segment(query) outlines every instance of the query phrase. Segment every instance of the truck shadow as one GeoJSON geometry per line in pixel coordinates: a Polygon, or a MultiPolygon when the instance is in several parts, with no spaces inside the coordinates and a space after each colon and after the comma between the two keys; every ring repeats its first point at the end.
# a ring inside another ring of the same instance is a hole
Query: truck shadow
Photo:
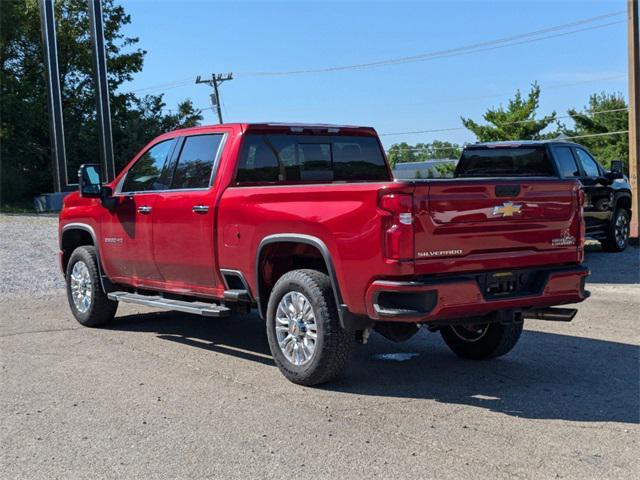
{"type": "MultiPolygon", "coordinates": [[[[379,398],[428,399],[443,403],[468,405],[516,417],[591,422],[640,423],[640,391],[639,348],[635,345],[536,331],[525,331],[519,343],[511,354],[495,360],[478,362],[459,359],[451,353],[438,335],[422,331],[407,343],[395,344],[374,333],[367,345],[358,347],[344,376],[337,381],[320,387],[320,391],[379,398]]],[[[239,315],[226,319],[204,320],[200,317],[169,312],[119,317],[111,326],[113,330],[155,333],[160,339],[223,354],[273,367],[263,323],[257,315],[239,315]]],[[[362,408],[367,408],[367,401],[364,397],[362,408]]]]}
{"type": "Polygon", "coordinates": [[[585,264],[591,271],[590,275],[587,279],[587,284],[635,284],[640,283],[640,250],[637,246],[629,245],[624,252],[614,253],[604,252],[598,243],[589,242],[585,247],[585,264]]]}
{"type": "Polygon", "coordinates": [[[444,403],[469,405],[522,418],[580,421],[639,423],[640,419],[640,402],[638,394],[640,390],[639,348],[635,345],[535,331],[525,331],[519,343],[509,355],[489,361],[475,361],[460,359],[452,354],[438,335],[421,333],[405,344],[394,344],[379,336],[357,353],[348,376],[327,388],[341,392],[382,397],[427,398],[444,403]]]}

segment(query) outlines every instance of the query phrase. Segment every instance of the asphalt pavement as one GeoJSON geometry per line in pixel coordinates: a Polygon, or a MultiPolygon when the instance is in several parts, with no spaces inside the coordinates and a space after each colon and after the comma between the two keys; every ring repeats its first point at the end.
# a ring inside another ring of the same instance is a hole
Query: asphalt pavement
{"type": "Polygon", "coordinates": [[[212,319],[121,304],[115,322],[105,329],[88,329],[77,324],[70,313],[60,278],[56,276],[55,218],[0,216],[0,441],[0,479],[213,478],[472,478],[636,478],[640,472],[640,409],[638,248],[633,247],[621,254],[605,254],[595,245],[588,246],[587,263],[593,271],[588,287],[593,296],[581,305],[572,323],[528,321],[519,344],[509,355],[492,361],[476,362],[455,358],[437,334],[422,331],[408,342],[395,344],[374,333],[367,345],[359,347],[341,380],[315,389],[291,385],[278,371],[271,360],[262,322],[255,314],[212,319]]]}

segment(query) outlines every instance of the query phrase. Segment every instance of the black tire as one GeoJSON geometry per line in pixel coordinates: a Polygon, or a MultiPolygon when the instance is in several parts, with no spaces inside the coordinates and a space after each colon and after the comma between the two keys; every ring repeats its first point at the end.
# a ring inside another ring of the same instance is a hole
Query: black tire
{"type": "Polygon", "coordinates": [[[601,243],[603,250],[609,252],[621,252],[625,250],[628,243],[630,228],[629,226],[630,220],[629,212],[623,208],[617,208],[613,214],[607,232],[607,236],[601,243]]]}
{"type": "Polygon", "coordinates": [[[276,283],[269,297],[266,323],[269,346],[276,365],[287,379],[297,384],[311,386],[327,382],[337,377],[345,367],[355,342],[355,334],[341,328],[330,279],[326,274],[313,270],[304,269],[291,271],[283,275],[276,283]],[[311,305],[315,319],[315,325],[317,336],[313,353],[306,364],[296,365],[286,358],[279,345],[276,332],[276,314],[279,303],[289,292],[298,292],[305,296],[311,305]]]}
{"type": "Polygon", "coordinates": [[[507,323],[509,324],[493,323],[476,326],[482,331],[474,332],[463,326],[449,326],[441,329],[441,334],[444,340],[451,350],[459,356],[465,358],[477,360],[495,358],[504,355],[513,349],[520,337],[523,329],[523,322],[507,323]]]}
{"type": "Polygon", "coordinates": [[[104,292],[101,285],[97,259],[96,250],[94,246],[82,246],[74,249],[67,266],[66,276],[67,294],[70,307],[74,316],[79,323],[88,327],[96,327],[104,325],[110,322],[114,318],[119,302],[110,300],[104,292]],[[85,311],[81,311],[76,305],[73,298],[72,289],[72,275],[74,268],[80,261],[87,267],[89,279],[91,283],[91,296],[88,307],[85,311]]]}

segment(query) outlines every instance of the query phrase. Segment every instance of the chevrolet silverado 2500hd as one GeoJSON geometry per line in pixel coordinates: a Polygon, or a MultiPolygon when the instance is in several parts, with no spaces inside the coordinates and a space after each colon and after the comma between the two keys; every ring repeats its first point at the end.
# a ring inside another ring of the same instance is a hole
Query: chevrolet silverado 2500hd
{"type": "Polygon", "coordinates": [[[477,359],[496,357],[511,350],[520,337],[524,318],[571,321],[576,309],[551,307],[584,301],[587,269],[582,266],[585,229],[581,213],[583,197],[577,181],[546,177],[478,178],[394,182],[378,137],[372,128],[344,126],[271,124],[228,124],[173,131],[151,141],[111,183],[102,184],[99,165],[85,164],[80,168],[79,191],[67,196],[59,218],[60,262],[66,279],[69,304],[78,322],[95,328],[113,319],[119,302],[129,302],[209,316],[222,316],[255,308],[264,319],[273,360],[288,380],[309,386],[333,379],[344,366],[354,343],[366,341],[372,329],[393,340],[406,340],[422,326],[440,333],[456,355],[477,359]]]}

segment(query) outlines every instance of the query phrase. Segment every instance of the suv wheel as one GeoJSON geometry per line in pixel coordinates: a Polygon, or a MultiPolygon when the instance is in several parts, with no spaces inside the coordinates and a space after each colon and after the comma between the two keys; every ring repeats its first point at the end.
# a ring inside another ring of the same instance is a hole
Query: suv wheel
{"type": "Polygon", "coordinates": [[[82,246],[74,250],[67,265],[66,278],[67,294],[70,307],[76,320],[84,326],[93,327],[104,325],[114,318],[118,305],[117,301],[110,300],[101,288],[96,251],[94,246],[82,246]]]}
{"type": "Polygon", "coordinates": [[[523,327],[523,321],[513,323],[496,323],[448,326],[441,329],[441,334],[446,344],[460,357],[479,360],[499,357],[511,351],[520,338],[523,327]]]}
{"type": "Polygon", "coordinates": [[[331,283],[327,275],[318,271],[305,269],[291,271],[283,275],[276,283],[270,295],[267,311],[267,334],[271,352],[277,366],[287,379],[295,383],[308,386],[320,384],[331,380],[338,376],[345,366],[354,344],[355,335],[343,329],[340,324],[331,283]]]}
{"type": "Polygon", "coordinates": [[[617,208],[612,217],[607,233],[607,237],[603,240],[601,242],[603,250],[610,252],[620,252],[625,250],[628,242],[630,229],[629,225],[630,221],[629,213],[623,208],[617,208]]]}

